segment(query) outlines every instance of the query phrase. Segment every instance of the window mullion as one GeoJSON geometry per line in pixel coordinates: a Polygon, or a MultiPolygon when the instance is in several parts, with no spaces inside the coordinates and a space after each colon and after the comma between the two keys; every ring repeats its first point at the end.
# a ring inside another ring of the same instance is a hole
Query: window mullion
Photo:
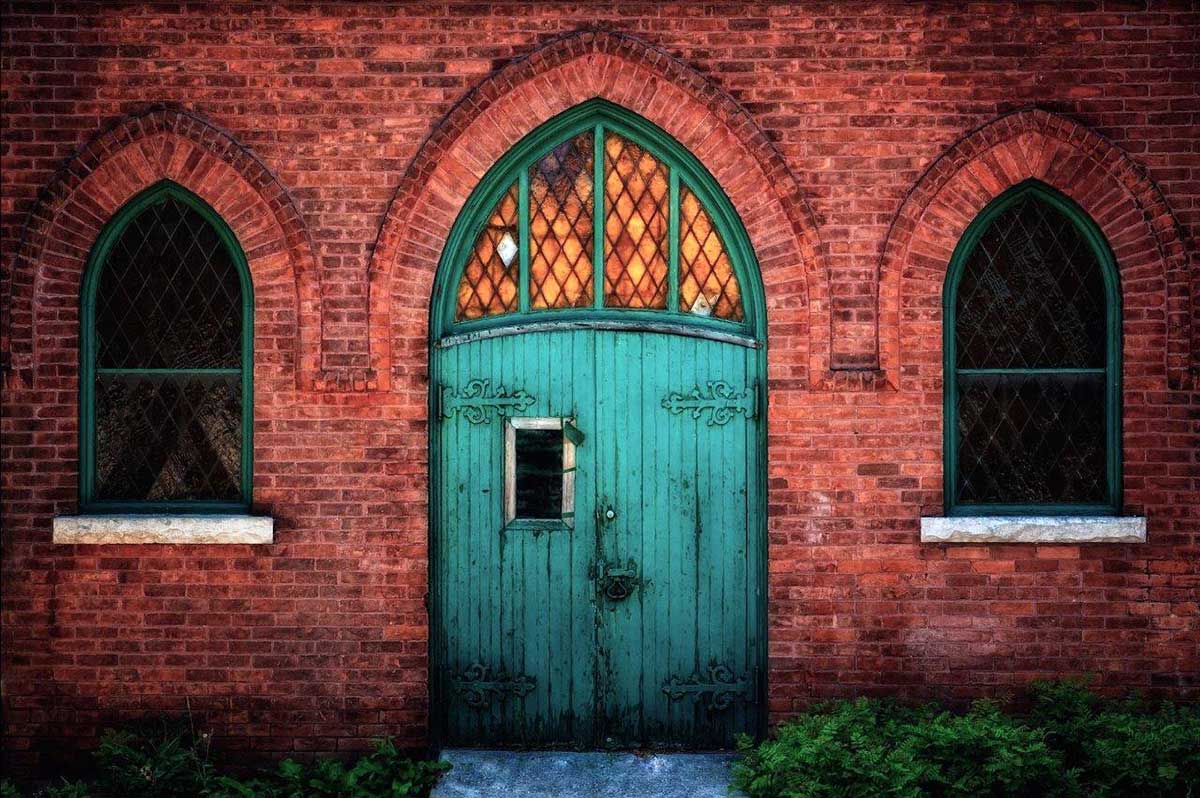
{"type": "Polygon", "coordinates": [[[518,236],[519,270],[518,282],[519,312],[523,314],[528,312],[530,308],[530,227],[529,194],[529,168],[521,169],[518,179],[518,236]]]}
{"type": "Polygon", "coordinates": [[[1030,376],[1053,376],[1057,375],[1064,376],[1098,374],[1106,374],[1106,369],[1102,367],[1094,368],[1049,367],[1047,368],[957,368],[956,373],[960,376],[1002,376],[1007,375],[1030,376]]]}
{"type": "Polygon", "coordinates": [[[593,308],[600,308],[604,307],[605,194],[604,177],[605,165],[604,130],[602,125],[598,124],[594,127],[593,160],[593,268],[594,291],[593,308]]]}
{"type": "Polygon", "coordinates": [[[680,237],[679,233],[680,225],[680,190],[678,170],[673,165],[669,165],[669,192],[668,259],[668,312],[677,314],[680,310],[679,294],[680,290],[680,256],[679,247],[680,237]]]}
{"type": "Polygon", "coordinates": [[[118,375],[145,375],[149,376],[158,375],[196,375],[233,376],[242,374],[243,368],[179,368],[175,367],[167,368],[99,368],[95,369],[97,376],[118,375]]]}

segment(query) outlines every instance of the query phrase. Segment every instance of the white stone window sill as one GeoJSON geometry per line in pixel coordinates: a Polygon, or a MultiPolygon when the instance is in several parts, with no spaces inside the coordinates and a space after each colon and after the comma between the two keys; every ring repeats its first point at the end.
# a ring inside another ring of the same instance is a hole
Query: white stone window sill
{"type": "Polygon", "coordinates": [[[60,544],[269,544],[273,542],[273,518],[240,514],[148,514],[98,515],[59,516],[53,519],[53,542],[60,544]]]}
{"type": "Polygon", "coordinates": [[[962,517],[921,517],[920,541],[926,543],[1144,543],[1146,539],[1146,519],[1142,517],[1039,516],[966,516],[962,517]]]}

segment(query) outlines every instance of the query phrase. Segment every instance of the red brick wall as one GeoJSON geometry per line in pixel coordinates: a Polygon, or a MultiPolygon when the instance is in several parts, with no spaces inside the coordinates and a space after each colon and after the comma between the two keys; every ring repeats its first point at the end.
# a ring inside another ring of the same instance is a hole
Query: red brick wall
{"type": "Polygon", "coordinates": [[[1195,243],[1200,232],[1200,16],[1190,4],[929,5],[721,4],[519,5],[4,3],[0,42],[3,347],[3,714],[5,761],[25,767],[125,715],[192,708],[237,751],[343,751],[384,733],[419,747],[426,727],[426,316],[434,265],[449,225],[481,173],[514,140],[564,106],[601,94],[650,118],[689,146],[722,182],[750,231],[767,287],[770,346],[770,693],[775,720],[816,697],[868,692],[957,697],[994,693],[1040,676],[1096,672],[1102,685],[1195,695],[1200,686],[1200,280],[1195,243]],[[920,546],[917,520],[941,506],[940,283],[956,237],[991,195],[1034,175],[1072,196],[1096,219],[1115,250],[1125,287],[1124,486],[1127,511],[1149,517],[1147,545],[920,546]],[[52,546],[49,518],[76,510],[77,285],[91,239],[124,198],[168,175],[220,209],[249,253],[256,293],[255,506],[278,522],[273,546],[52,546]]]}

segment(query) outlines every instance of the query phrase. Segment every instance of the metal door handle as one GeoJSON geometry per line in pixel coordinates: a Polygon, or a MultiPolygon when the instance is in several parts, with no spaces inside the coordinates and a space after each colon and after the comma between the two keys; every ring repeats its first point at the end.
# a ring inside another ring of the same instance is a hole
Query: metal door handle
{"type": "Polygon", "coordinates": [[[598,569],[598,590],[607,599],[614,602],[622,601],[630,597],[637,588],[640,583],[636,564],[631,558],[624,567],[601,563],[598,569]]]}

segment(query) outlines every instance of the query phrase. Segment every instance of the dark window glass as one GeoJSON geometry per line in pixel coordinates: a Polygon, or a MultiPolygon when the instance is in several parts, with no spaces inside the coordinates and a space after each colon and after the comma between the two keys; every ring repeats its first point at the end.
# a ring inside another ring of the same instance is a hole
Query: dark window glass
{"type": "Polygon", "coordinates": [[[185,201],[169,194],[127,220],[105,255],[94,296],[93,465],[91,496],[92,500],[149,503],[204,501],[238,502],[242,500],[243,418],[243,302],[240,272],[233,253],[210,221],[185,201]]]}
{"type": "Polygon", "coordinates": [[[107,254],[96,297],[95,319],[98,367],[103,368],[239,368],[241,364],[242,309],[240,281],[237,268],[215,229],[195,210],[171,197],[142,211],[126,227],[107,254]]]}
{"type": "Polygon", "coordinates": [[[954,504],[1070,505],[1108,503],[1107,390],[1109,376],[1106,372],[1109,318],[1102,260],[1075,220],[1036,193],[1028,190],[1010,201],[981,234],[962,266],[954,309],[955,370],[946,377],[957,387],[956,425],[957,465],[954,504]]]}
{"type": "Polygon", "coordinates": [[[1093,250],[1073,222],[1050,204],[1028,195],[1016,201],[996,217],[978,241],[965,266],[958,288],[956,319],[956,349],[959,368],[1011,368],[1104,367],[1105,359],[1106,304],[1101,266],[1093,250]]]}
{"type": "Polygon", "coordinates": [[[203,375],[102,375],[96,382],[96,485],[98,499],[112,500],[178,501],[199,499],[236,501],[240,496],[241,428],[242,403],[240,375],[231,377],[203,375]]]}
{"type": "Polygon", "coordinates": [[[563,434],[562,430],[516,429],[515,434],[515,503],[516,517],[534,519],[560,519],[563,513],[563,434]]]}
{"type": "Polygon", "coordinates": [[[959,376],[959,433],[960,437],[959,500],[966,503],[1052,504],[1074,502],[1102,503],[1105,499],[1106,481],[1104,435],[1104,375],[1041,376],[1007,375],[959,376]]]}

